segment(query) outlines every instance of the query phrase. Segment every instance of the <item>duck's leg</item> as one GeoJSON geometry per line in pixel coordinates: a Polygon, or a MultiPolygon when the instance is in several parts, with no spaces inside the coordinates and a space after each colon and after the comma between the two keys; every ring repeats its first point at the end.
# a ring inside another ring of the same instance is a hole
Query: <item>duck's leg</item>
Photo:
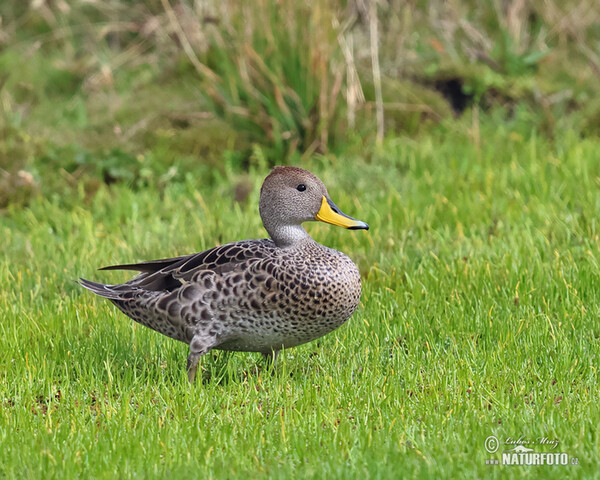
{"type": "Polygon", "coordinates": [[[187,367],[188,379],[190,383],[194,383],[200,358],[208,352],[212,348],[215,346],[215,337],[198,334],[195,334],[190,343],[190,353],[187,360],[187,367]]]}
{"type": "Polygon", "coordinates": [[[187,369],[188,379],[190,383],[194,383],[197,371],[199,360],[202,354],[190,353],[187,360],[187,369]]]}
{"type": "Polygon", "coordinates": [[[280,350],[273,350],[270,352],[266,353],[262,353],[262,354],[265,359],[265,361],[269,362],[273,367],[276,365],[277,360],[280,350]]]}

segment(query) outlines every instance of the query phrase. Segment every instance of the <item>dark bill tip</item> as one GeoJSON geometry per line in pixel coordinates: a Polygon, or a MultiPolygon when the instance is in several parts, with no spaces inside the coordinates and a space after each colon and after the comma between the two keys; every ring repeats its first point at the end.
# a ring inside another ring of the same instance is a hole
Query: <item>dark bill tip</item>
{"type": "Polygon", "coordinates": [[[369,225],[366,223],[361,221],[357,221],[360,223],[357,225],[355,225],[348,227],[348,229],[353,230],[358,230],[360,229],[369,230],[369,225]]]}

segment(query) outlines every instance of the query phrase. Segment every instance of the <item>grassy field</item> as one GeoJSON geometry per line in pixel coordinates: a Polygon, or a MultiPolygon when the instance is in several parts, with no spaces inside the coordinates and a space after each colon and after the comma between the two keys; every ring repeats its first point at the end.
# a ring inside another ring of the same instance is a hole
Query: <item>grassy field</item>
{"type": "Polygon", "coordinates": [[[405,138],[390,139],[368,160],[355,156],[316,157],[303,164],[324,179],[334,200],[348,213],[371,224],[370,232],[353,232],[319,224],[306,226],[317,240],[348,253],[360,267],[364,288],[360,307],[347,325],[318,341],[285,352],[272,373],[257,354],[212,352],[203,359],[201,381],[189,386],[185,372],[186,346],[135,324],[110,305],[74,284],[78,276],[117,283],[125,274],[94,271],[98,266],[188,253],[233,240],[264,236],[257,210],[258,188],[269,169],[257,166],[243,179],[230,168],[220,177],[199,169],[161,187],[135,189],[125,183],[101,185],[92,197],[82,188],[65,195],[35,196],[28,208],[9,209],[0,219],[4,253],[0,258],[0,478],[230,478],[243,475],[248,478],[471,478],[538,475],[547,478],[597,478],[600,452],[598,396],[600,215],[598,141],[566,132],[549,141],[513,123],[482,122],[477,137],[449,122],[416,141],[405,138]],[[559,440],[558,448],[529,444],[537,452],[563,452],[578,459],[578,466],[486,466],[486,459],[499,458],[507,438],[559,440]],[[241,181],[253,188],[246,202],[234,203],[235,185],[241,181]],[[493,434],[503,443],[496,454],[487,453],[483,444],[493,434]]]}
{"type": "Polygon", "coordinates": [[[183,0],[106,0],[34,1],[0,1],[0,307],[0,478],[372,478],[599,478],[600,224],[599,6],[594,1],[410,2],[255,1],[194,2],[183,0]],[[264,237],[257,206],[260,184],[274,163],[299,165],[320,175],[340,209],[370,224],[371,230],[354,232],[322,224],[305,225],[316,240],[347,253],[359,266],[363,281],[361,304],[349,323],[321,340],[283,352],[273,370],[257,354],[212,352],[202,359],[198,382],[190,386],[185,370],[188,347],[138,325],[75,283],[79,277],[110,283],[127,280],[126,272],[96,272],[97,267],[191,253],[235,240],[264,237]],[[537,453],[563,452],[571,466],[490,466],[519,441],[537,453]],[[489,454],[490,436],[499,440],[498,451],[489,454]]]}

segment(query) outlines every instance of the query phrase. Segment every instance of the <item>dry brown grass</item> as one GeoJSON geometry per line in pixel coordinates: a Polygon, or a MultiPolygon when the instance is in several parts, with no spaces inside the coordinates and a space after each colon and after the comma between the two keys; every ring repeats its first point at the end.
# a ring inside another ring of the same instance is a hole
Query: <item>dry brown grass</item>
{"type": "MultiPolygon", "coordinates": [[[[421,125],[451,117],[452,95],[466,95],[463,105],[511,105],[523,101],[543,113],[546,122],[587,106],[597,95],[600,72],[599,38],[600,6],[596,1],[514,0],[483,2],[381,0],[257,1],[251,4],[238,0],[196,2],[167,0],[136,1],[98,0],[36,0],[32,2],[5,0],[0,7],[0,47],[4,51],[16,50],[27,60],[45,56],[54,71],[66,72],[76,87],[52,80],[67,96],[74,87],[93,98],[103,94],[112,105],[126,100],[115,79],[150,64],[157,77],[186,75],[196,82],[198,95],[190,98],[185,112],[169,112],[172,117],[205,118],[211,113],[221,117],[249,141],[268,146],[284,159],[295,153],[303,155],[335,149],[346,141],[349,132],[355,132],[368,141],[394,131],[417,132],[421,125]],[[452,93],[444,85],[452,80],[459,91],[452,93]]],[[[20,81],[9,71],[7,87],[0,91],[0,120],[5,126],[16,112],[23,118],[30,116],[45,80],[42,68],[39,83],[20,81]]],[[[157,112],[148,112],[121,130],[136,133],[152,124],[157,112]]],[[[595,122],[592,107],[588,121],[595,122]]]]}

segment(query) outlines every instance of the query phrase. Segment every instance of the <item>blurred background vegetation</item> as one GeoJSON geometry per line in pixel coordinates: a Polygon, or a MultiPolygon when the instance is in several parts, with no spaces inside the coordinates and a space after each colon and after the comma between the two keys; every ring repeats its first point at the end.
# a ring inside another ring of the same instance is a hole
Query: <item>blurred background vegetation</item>
{"type": "MultiPolygon", "coordinates": [[[[525,135],[534,132],[552,137],[556,130],[572,129],[579,135],[596,135],[600,126],[600,4],[594,0],[495,0],[491,1],[315,0],[245,1],[106,0],[3,0],[0,4],[0,209],[21,208],[35,195],[67,194],[76,190],[92,197],[102,183],[127,182],[137,189],[148,185],[158,187],[192,172],[209,182],[231,169],[241,172],[255,167],[298,162],[313,154],[338,156],[358,151],[369,160],[386,137],[418,138],[434,129],[471,129],[476,142],[479,121],[513,122],[516,132],[525,135]]],[[[235,195],[245,196],[243,184],[235,195]]]]}

